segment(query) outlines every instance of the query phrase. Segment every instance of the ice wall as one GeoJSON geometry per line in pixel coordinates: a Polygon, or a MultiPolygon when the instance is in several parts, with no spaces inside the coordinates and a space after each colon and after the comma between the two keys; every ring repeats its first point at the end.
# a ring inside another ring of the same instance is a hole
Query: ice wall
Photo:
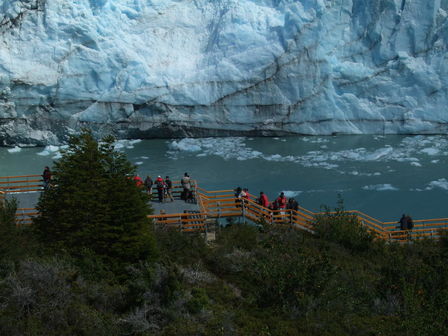
{"type": "Polygon", "coordinates": [[[88,124],[101,134],[112,133],[122,138],[231,135],[240,134],[260,135],[356,133],[448,133],[448,0],[128,0],[0,0],[0,144],[29,143],[45,144],[62,142],[67,135],[88,124]]]}

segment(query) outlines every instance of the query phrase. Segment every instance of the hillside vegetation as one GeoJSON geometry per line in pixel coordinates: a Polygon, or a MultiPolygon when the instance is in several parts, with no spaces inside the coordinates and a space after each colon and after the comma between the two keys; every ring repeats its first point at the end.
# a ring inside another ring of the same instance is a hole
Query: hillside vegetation
{"type": "Polygon", "coordinates": [[[153,228],[144,213],[150,210],[144,201],[144,194],[126,176],[134,171],[122,156],[113,151],[110,140],[96,143],[89,132],[85,132],[78,138],[73,138],[69,148],[56,166],[54,186],[41,197],[39,204],[40,215],[31,227],[16,227],[14,221],[16,205],[12,200],[0,206],[0,335],[16,336],[27,335],[57,336],[66,335],[257,335],[448,335],[448,240],[445,236],[439,241],[416,241],[401,245],[375,240],[356,220],[339,209],[335,213],[316,217],[316,235],[283,226],[232,224],[218,229],[216,242],[206,244],[203,236],[153,228]],[[95,169],[92,181],[86,181],[85,169],[95,169]]]}
{"type": "Polygon", "coordinates": [[[171,231],[154,231],[158,252],[158,259],[149,261],[143,259],[123,267],[118,273],[114,263],[109,264],[93,253],[76,258],[61,251],[56,254],[46,252],[29,229],[17,229],[2,216],[1,230],[2,244],[0,270],[0,334],[5,335],[421,335],[448,334],[448,266],[446,262],[448,244],[445,239],[439,242],[425,241],[406,245],[388,244],[364,240],[362,249],[356,241],[347,244],[348,237],[330,232],[320,236],[285,228],[264,227],[262,231],[252,226],[235,224],[221,230],[215,243],[207,246],[202,237],[171,231]]]}

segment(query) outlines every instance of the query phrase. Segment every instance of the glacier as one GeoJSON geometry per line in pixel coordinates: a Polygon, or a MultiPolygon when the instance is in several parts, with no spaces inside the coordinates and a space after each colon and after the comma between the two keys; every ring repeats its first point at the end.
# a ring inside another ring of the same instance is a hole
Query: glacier
{"type": "Polygon", "coordinates": [[[122,139],[165,137],[191,137],[255,135],[278,136],[293,134],[321,135],[340,134],[448,134],[448,0],[128,0],[0,0],[0,145],[32,144],[39,145],[58,145],[83,127],[90,127],[99,135],[112,134],[122,139]]]}

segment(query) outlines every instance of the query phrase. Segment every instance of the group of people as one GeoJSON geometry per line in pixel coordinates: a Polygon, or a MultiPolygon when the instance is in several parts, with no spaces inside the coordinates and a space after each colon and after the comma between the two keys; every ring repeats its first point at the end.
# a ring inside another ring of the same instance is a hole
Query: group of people
{"type": "MultiPolygon", "coordinates": [[[[144,186],[148,194],[152,197],[154,186],[156,189],[159,202],[164,202],[168,200],[172,202],[174,201],[173,194],[172,195],[173,184],[169,176],[166,176],[164,180],[160,175],[154,180],[148,175],[143,182],[137,175],[139,181],[134,177],[136,181],[137,186],[144,186]]],[[[181,193],[181,199],[187,202],[193,202],[194,200],[192,188],[192,183],[188,173],[185,173],[182,179],[181,178],[181,183],[183,190],[181,193]]]]}
{"type": "MultiPolygon", "coordinates": [[[[260,205],[269,209],[274,210],[281,210],[279,211],[288,210],[298,210],[299,206],[298,202],[293,198],[287,199],[284,193],[285,192],[281,192],[277,198],[273,201],[269,202],[267,195],[261,191],[259,197],[255,201],[260,205]]],[[[237,187],[235,190],[235,197],[240,201],[250,200],[250,196],[248,188],[237,187]]]]}
{"type": "MultiPolygon", "coordinates": [[[[159,175],[154,182],[148,174],[144,181],[137,175],[133,177],[133,179],[137,187],[145,187],[148,194],[152,197],[153,187],[157,188],[157,193],[159,202],[163,202],[169,199],[172,203],[174,200],[172,192],[173,185],[168,175],[164,179],[159,175]]],[[[299,210],[299,203],[293,198],[287,199],[282,191],[274,201],[269,202],[267,195],[261,191],[259,197],[255,200],[258,204],[271,210],[299,210]]],[[[181,199],[187,202],[194,202],[194,198],[192,188],[192,182],[188,173],[185,173],[181,181],[182,188],[181,199]]],[[[235,198],[240,202],[247,202],[250,198],[251,194],[249,192],[248,188],[237,187],[235,190],[235,198]]],[[[409,215],[403,214],[398,223],[400,224],[400,230],[412,230],[414,225],[412,219],[409,215]]],[[[52,174],[50,168],[46,166],[42,174],[44,190],[48,190],[51,185],[52,174]]]]}

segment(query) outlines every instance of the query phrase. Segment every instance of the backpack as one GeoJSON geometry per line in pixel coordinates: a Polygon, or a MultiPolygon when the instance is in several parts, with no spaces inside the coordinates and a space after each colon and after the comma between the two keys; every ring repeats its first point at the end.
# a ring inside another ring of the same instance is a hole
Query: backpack
{"type": "Polygon", "coordinates": [[[159,180],[159,181],[156,182],[157,188],[159,189],[163,189],[164,187],[164,182],[159,180]]]}

